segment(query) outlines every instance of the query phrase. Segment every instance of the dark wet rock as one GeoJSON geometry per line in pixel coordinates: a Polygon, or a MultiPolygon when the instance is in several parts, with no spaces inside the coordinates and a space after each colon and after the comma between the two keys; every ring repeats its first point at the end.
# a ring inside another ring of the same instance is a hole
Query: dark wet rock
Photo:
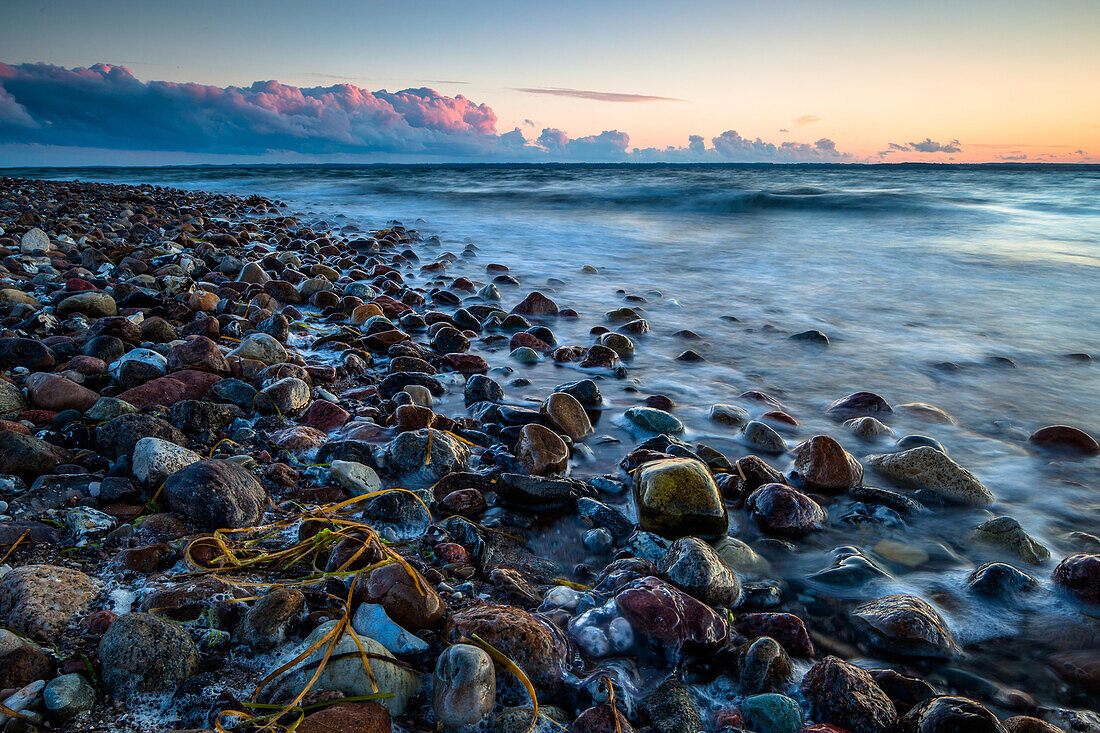
{"type": "Polygon", "coordinates": [[[91,408],[100,397],[97,393],[64,377],[46,373],[36,373],[27,378],[25,384],[31,404],[36,408],[59,412],[70,408],[82,412],[91,408]]]}
{"type": "Polygon", "coordinates": [[[236,634],[237,641],[253,653],[267,652],[285,642],[305,614],[305,596],[296,588],[275,588],[254,603],[245,615],[237,629],[236,634]]]}
{"type": "Polygon", "coordinates": [[[940,696],[923,701],[915,706],[900,719],[897,726],[898,733],[966,733],[1005,733],[1005,729],[995,715],[981,704],[967,698],[950,696],[940,696]]]}
{"type": "Polygon", "coordinates": [[[1054,570],[1052,576],[1054,583],[1077,598],[1087,603],[1100,604],[1100,554],[1074,554],[1062,560],[1054,570]]]}
{"type": "Polygon", "coordinates": [[[52,665],[47,655],[36,646],[24,645],[0,655],[0,689],[18,689],[36,681],[50,678],[52,669],[52,665]]]}
{"type": "Polygon", "coordinates": [[[935,688],[925,680],[919,678],[906,676],[894,670],[888,669],[868,670],[876,683],[887,695],[893,702],[899,715],[903,715],[918,703],[937,695],[935,688]]]}
{"type": "Polygon", "coordinates": [[[793,667],[788,655],[779,643],[767,636],[762,636],[739,647],[735,657],[735,665],[741,692],[746,695],[777,691],[786,687],[793,677],[793,667]]]}
{"type": "Polygon", "coordinates": [[[49,347],[34,339],[6,337],[8,338],[0,338],[0,363],[7,368],[24,367],[34,372],[50,369],[57,363],[56,357],[49,347]]]}
{"type": "Polygon", "coordinates": [[[1002,723],[1007,733],[1065,733],[1065,729],[1053,725],[1047,722],[1034,717],[1020,715],[1007,718],[1002,723]]]}
{"type": "Polygon", "coordinates": [[[819,721],[834,724],[853,733],[886,733],[892,730],[898,719],[897,713],[893,703],[867,671],[830,655],[815,664],[804,676],[801,686],[802,691],[810,705],[811,714],[819,721]]]}
{"type": "Polygon", "coordinates": [[[196,672],[199,664],[199,653],[187,632],[180,626],[148,613],[132,613],[122,616],[113,623],[100,641],[98,655],[102,669],[103,681],[112,694],[120,698],[126,698],[135,694],[170,690],[196,672]]]}
{"type": "Polygon", "coordinates": [[[182,446],[186,444],[185,436],[169,423],[153,415],[147,414],[124,414],[112,419],[96,429],[96,440],[100,450],[110,457],[118,457],[132,454],[139,440],[146,437],[159,438],[182,446]]]}
{"type": "Polygon", "coordinates": [[[584,408],[596,408],[602,405],[603,399],[598,386],[592,379],[585,379],[557,386],[554,391],[568,394],[575,398],[584,408]]]}
{"type": "Polygon", "coordinates": [[[943,619],[931,605],[919,598],[907,595],[890,595],[857,606],[852,612],[853,617],[859,620],[870,641],[885,651],[898,655],[924,657],[954,657],[961,651],[949,632],[943,619]]]}
{"type": "Polygon", "coordinates": [[[1051,656],[1050,661],[1050,666],[1060,678],[1074,686],[1085,690],[1088,694],[1095,695],[1100,694],[1100,644],[1097,648],[1060,652],[1051,656]]]}
{"type": "Polygon", "coordinates": [[[633,482],[635,499],[641,527],[671,539],[692,535],[706,539],[723,536],[728,528],[728,515],[714,479],[704,464],[696,460],[685,458],[672,458],[647,462],[635,474],[633,482]]]}
{"type": "Polygon", "coordinates": [[[741,702],[741,711],[759,733],[798,733],[802,728],[803,720],[801,707],[796,701],[784,695],[771,693],[749,696],[741,702]]]}
{"type": "Polygon", "coordinates": [[[390,491],[364,501],[363,518],[378,531],[388,538],[404,541],[421,537],[432,521],[431,515],[422,500],[417,496],[409,492],[394,492],[390,491]]]}
{"type": "Polygon", "coordinates": [[[59,465],[71,461],[71,453],[67,450],[32,436],[8,430],[0,430],[0,473],[5,473],[36,476],[44,472],[53,470],[59,465]]]}
{"type": "Polygon", "coordinates": [[[1011,517],[1003,516],[981,523],[971,534],[971,540],[985,544],[1000,547],[1015,553],[1023,560],[1031,564],[1038,565],[1050,558],[1050,551],[1044,546],[1032,538],[1022,527],[1018,521],[1011,517]]]}
{"type": "Polygon", "coordinates": [[[369,700],[362,702],[340,702],[307,715],[296,729],[297,733],[391,733],[392,729],[391,715],[385,706],[377,702],[369,700]]]}
{"type": "Polygon", "coordinates": [[[498,403],[502,401],[505,393],[499,383],[484,375],[474,374],[468,378],[464,388],[464,401],[466,408],[478,402],[485,402],[498,403]]]}
{"type": "Polygon", "coordinates": [[[419,477],[432,484],[447,474],[464,470],[470,457],[469,447],[447,433],[433,429],[421,429],[402,433],[397,437],[384,449],[385,467],[390,471],[398,475],[419,477]]]}
{"type": "Polygon", "coordinates": [[[239,407],[250,410],[254,407],[258,392],[253,386],[239,379],[230,378],[218,381],[211,388],[211,395],[217,399],[232,403],[239,407]]]}
{"type": "Polygon", "coordinates": [[[233,461],[210,459],[193,463],[173,473],[164,483],[163,495],[174,512],[202,527],[210,529],[248,527],[259,523],[267,506],[267,495],[263,487],[250,472],[233,461]]]}
{"type": "Polygon", "coordinates": [[[856,392],[836,400],[829,405],[826,411],[830,416],[843,419],[866,416],[875,416],[892,413],[893,409],[885,399],[872,392],[856,392]]]}
{"type": "Polygon", "coordinates": [[[829,493],[841,493],[860,484],[863,478],[863,468],[857,459],[845,450],[835,439],[822,435],[818,435],[802,443],[794,449],[795,456],[794,469],[798,474],[804,486],[811,490],[829,493]]]}
{"type": "Polygon", "coordinates": [[[1081,430],[1070,426],[1059,425],[1041,428],[1029,437],[1029,443],[1036,446],[1047,449],[1078,453],[1085,455],[1093,455],[1100,454],[1100,445],[1095,438],[1081,430]]]}
{"type": "Polygon", "coordinates": [[[823,527],[827,519],[827,513],[808,496],[791,487],[780,484],[767,484],[754,491],[746,500],[745,505],[753,518],[765,531],[782,536],[799,537],[823,527]]]}
{"type": "Polygon", "coordinates": [[[690,654],[717,651],[728,639],[728,627],[725,619],[708,606],[665,582],[653,577],[647,577],[630,583],[615,596],[616,605],[633,627],[636,635],[645,639],[655,648],[661,650],[671,659],[678,659],[682,650],[690,654]]]}
{"type": "Polygon", "coordinates": [[[677,677],[673,676],[668,678],[642,701],[642,709],[649,720],[655,733],[697,733],[704,728],[700,709],[690,689],[677,677]]]}
{"type": "Polygon", "coordinates": [[[286,377],[264,387],[259,393],[255,402],[255,409],[268,414],[274,412],[282,416],[296,416],[304,412],[309,405],[311,399],[310,386],[304,381],[294,377],[286,377]]]}
{"type": "Polygon", "coordinates": [[[559,313],[559,308],[550,298],[537,291],[533,291],[511,310],[512,313],[528,316],[544,317],[551,316],[557,316],[559,313]]]}
{"type": "Polygon", "coordinates": [[[209,443],[214,435],[224,430],[238,417],[242,415],[241,411],[230,406],[211,402],[196,400],[183,400],[171,406],[169,421],[183,433],[199,437],[201,443],[209,443]]]}
{"type": "Polygon", "coordinates": [[[828,346],[830,342],[828,337],[824,332],[815,329],[811,329],[794,334],[789,337],[790,340],[809,344],[823,346],[828,346]]]}
{"type": "Polygon", "coordinates": [[[575,442],[582,440],[593,432],[593,428],[589,418],[583,407],[577,399],[568,393],[556,392],[551,394],[543,404],[540,411],[552,427],[575,442]]]}
{"type": "Polygon", "coordinates": [[[50,717],[56,722],[66,722],[85,712],[89,711],[94,707],[97,695],[95,688],[79,673],[68,673],[55,678],[49,682],[43,690],[43,700],[50,717]]]}
{"type": "Polygon", "coordinates": [[[935,449],[946,455],[947,451],[939,441],[927,436],[913,434],[904,436],[897,441],[896,446],[899,451],[905,451],[914,448],[927,446],[935,449]]]}
{"type": "Polygon", "coordinates": [[[764,460],[754,455],[750,455],[739,459],[734,463],[731,470],[718,476],[717,481],[723,496],[735,502],[742,502],[754,491],[762,486],[774,483],[786,485],[787,481],[782,473],[768,465],[764,460]]]}
{"type": "Polygon", "coordinates": [[[709,605],[731,607],[736,605],[741,595],[740,581],[710,546],[695,537],[685,537],[677,540],[664,555],[657,568],[664,578],[680,589],[709,605]]]}
{"type": "Polygon", "coordinates": [[[486,604],[465,609],[453,615],[448,623],[448,635],[453,643],[464,637],[471,638],[476,634],[510,658],[526,673],[536,688],[555,689],[560,685],[568,654],[565,639],[557,629],[540,618],[521,609],[507,606],[486,604]]]}
{"type": "Polygon", "coordinates": [[[404,390],[407,385],[413,384],[427,387],[432,395],[438,397],[444,395],[445,389],[440,381],[427,374],[411,372],[389,374],[378,386],[379,393],[386,399],[391,399],[399,392],[404,390]]]}
{"type": "Polygon", "coordinates": [[[102,582],[79,571],[68,568],[44,564],[31,564],[12,569],[0,579],[0,616],[6,625],[32,638],[53,642],[75,618],[83,614],[102,588],[102,582]]]}
{"type": "Polygon", "coordinates": [[[634,733],[635,731],[624,714],[618,708],[613,709],[608,703],[590,707],[581,712],[569,728],[569,733],[634,733]]]}
{"type": "Polygon", "coordinates": [[[228,375],[230,371],[229,364],[225,356],[215,343],[204,336],[197,336],[182,344],[172,348],[168,355],[168,369],[172,372],[190,369],[222,375],[228,375]]]}
{"type": "Polygon", "coordinates": [[[28,491],[11,500],[11,515],[22,518],[40,516],[48,511],[73,505],[91,495],[90,485],[97,477],[87,474],[41,475],[40,476],[34,481],[28,491]]]}
{"type": "Polygon", "coordinates": [[[787,444],[780,434],[767,424],[756,420],[751,420],[742,429],[741,437],[745,444],[755,450],[772,454],[780,454],[786,452],[787,444]]]}
{"type": "Polygon", "coordinates": [[[1017,596],[1032,592],[1037,589],[1039,585],[1037,580],[1026,573],[1005,563],[992,562],[977,567],[967,577],[967,586],[976,593],[983,596],[1004,601],[1011,600],[1017,596]]]}
{"type": "Polygon", "coordinates": [[[743,636],[750,639],[766,636],[775,640],[792,656],[802,658],[813,658],[814,648],[808,632],[801,618],[790,613],[777,613],[763,612],[742,614],[737,617],[734,624],[736,631],[743,636]]]}
{"type": "Polygon", "coordinates": [[[14,520],[0,523],[0,546],[10,546],[21,539],[21,545],[29,546],[37,543],[50,544],[57,544],[61,539],[61,532],[56,528],[40,522],[14,520]]]}
{"type": "Polygon", "coordinates": [[[487,487],[497,493],[504,501],[521,506],[541,507],[558,506],[569,503],[582,497],[591,497],[596,495],[595,490],[583,481],[565,478],[549,478],[519,474],[505,473],[493,477],[487,487]]]}

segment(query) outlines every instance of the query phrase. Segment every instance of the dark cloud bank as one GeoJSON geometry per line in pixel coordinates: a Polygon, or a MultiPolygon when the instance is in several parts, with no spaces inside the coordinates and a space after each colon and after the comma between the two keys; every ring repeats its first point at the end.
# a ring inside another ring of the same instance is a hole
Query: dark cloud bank
{"type": "MultiPolygon", "coordinates": [[[[0,143],[132,151],[167,151],[192,155],[317,156],[341,156],[352,159],[401,159],[495,161],[843,162],[854,159],[825,137],[812,144],[784,142],[779,144],[742,137],[732,129],[708,141],[692,135],[686,147],[632,149],[628,134],[616,130],[575,138],[549,127],[530,140],[518,129],[499,134],[494,110],[460,95],[449,97],[427,88],[372,92],[350,84],[301,88],[270,81],[257,82],[247,87],[220,87],[186,83],[140,81],[125,67],[102,64],[71,69],[45,64],[0,65],[0,143]]],[[[932,142],[911,144],[916,151],[932,142]]]]}

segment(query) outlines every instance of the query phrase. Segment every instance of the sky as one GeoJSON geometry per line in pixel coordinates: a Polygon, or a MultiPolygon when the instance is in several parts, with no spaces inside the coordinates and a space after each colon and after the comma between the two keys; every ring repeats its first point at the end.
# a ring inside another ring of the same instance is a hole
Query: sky
{"type": "Polygon", "coordinates": [[[0,165],[276,161],[483,161],[986,162],[1015,161],[1100,162],[1100,1],[863,2],[711,0],[529,3],[491,0],[210,1],[0,0],[0,165]]]}

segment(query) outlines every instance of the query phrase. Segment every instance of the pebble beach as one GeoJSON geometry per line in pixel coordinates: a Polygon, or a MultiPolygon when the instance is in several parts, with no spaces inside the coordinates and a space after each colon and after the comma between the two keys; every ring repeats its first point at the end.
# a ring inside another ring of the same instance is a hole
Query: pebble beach
{"type": "MultiPolygon", "coordinates": [[[[595,250],[546,275],[536,248],[501,259],[493,244],[434,230],[431,220],[369,221],[264,194],[3,176],[0,188],[0,720],[7,731],[454,731],[610,733],[899,733],[1100,731],[1100,451],[1087,409],[1061,415],[1068,390],[1021,408],[1031,423],[996,419],[1031,363],[999,354],[936,361],[929,380],[877,389],[881,364],[868,365],[865,382],[821,374],[822,397],[782,386],[780,366],[825,372],[837,357],[837,334],[821,324],[778,328],[716,294],[705,312],[679,306],[698,282],[617,282],[595,250]],[[746,385],[711,377],[739,342],[753,344],[746,385]],[[935,403],[967,406],[965,375],[985,369],[974,417],[935,403]]],[[[1052,348],[1041,365],[1095,401],[1095,363],[1084,345],[1052,348]]]]}

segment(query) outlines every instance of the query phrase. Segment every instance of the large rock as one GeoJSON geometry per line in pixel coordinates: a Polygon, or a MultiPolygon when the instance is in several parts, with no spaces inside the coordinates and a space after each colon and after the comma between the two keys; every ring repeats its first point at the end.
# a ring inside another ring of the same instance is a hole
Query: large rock
{"type": "Polygon", "coordinates": [[[838,726],[853,733],[888,733],[899,719],[893,702],[877,684],[869,673],[858,667],[833,656],[829,656],[816,663],[804,676],[801,688],[810,706],[811,713],[816,720],[838,726]]]}
{"type": "Polygon", "coordinates": [[[826,411],[830,416],[842,419],[865,416],[875,416],[892,413],[893,409],[885,399],[875,393],[863,391],[850,394],[834,401],[829,405],[826,411]]]}
{"type": "Polygon", "coordinates": [[[950,501],[973,506],[987,506],[995,502],[995,497],[976,476],[955,462],[945,454],[930,446],[920,446],[902,452],[869,456],[866,462],[878,473],[890,480],[919,489],[929,490],[950,501]]]}
{"type": "Polygon", "coordinates": [[[1045,427],[1038,430],[1029,437],[1029,442],[1033,445],[1043,448],[1087,455],[1095,455],[1100,453],[1100,445],[1095,438],[1081,430],[1070,426],[1059,425],[1045,427]]]}
{"type": "Polygon", "coordinates": [[[296,733],[392,733],[393,728],[390,714],[386,707],[376,702],[370,700],[363,702],[340,702],[308,715],[296,729],[296,733]]]}
{"type": "Polygon", "coordinates": [[[138,693],[148,693],[174,690],[177,685],[192,676],[198,669],[200,658],[197,648],[186,631],[179,625],[149,613],[129,613],[115,620],[101,639],[98,651],[104,683],[115,697],[126,698],[138,693]]]}
{"type": "Polygon", "coordinates": [[[56,312],[57,317],[62,319],[74,313],[79,313],[95,319],[117,315],[117,306],[113,297],[108,293],[100,291],[89,291],[69,296],[63,300],[57,305],[56,312]]]}
{"type": "Polygon", "coordinates": [[[163,494],[173,511],[200,526],[208,529],[248,527],[259,524],[267,504],[267,495],[263,487],[250,472],[238,464],[229,460],[210,459],[193,463],[175,472],[165,481],[163,494]]]}
{"type": "MultiPolygon", "coordinates": [[[[349,697],[368,695],[378,692],[393,694],[378,700],[391,715],[400,715],[421,686],[418,675],[391,661],[396,659],[381,644],[371,638],[357,635],[358,644],[350,629],[345,629],[332,649],[331,657],[310,689],[339,691],[349,697]],[[367,674],[360,652],[360,648],[369,655],[371,675],[367,674]]],[[[321,644],[304,661],[275,681],[269,689],[268,697],[273,701],[286,702],[296,698],[304,690],[316,673],[318,665],[325,655],[328,644],[321,644]]],[[[332,631],[338,622],[330,621],[317,627],[302,643],[300,651],[304,651],[317,644],[332,631]]]]}
{"type": "Polygon", "coordinates": [[[236,349],[230,352],[230,357],[259,361],[267,365],[280,364],[287,361],[287,353],[282,344],[272,336],[265,333],[254,333],[244,338],[236,349]]]}
{"type": "Polygon", "coordinates": [[[670,659],[677,660],[682,650],[691,653],[715,652],[723,646],[728,638],[729,629],[725,619],[708,606],[665,582],[653,577],[646,577],[630,583],[615,596],[615,603],[634,629],[634,634],[645,639],[656,649],[663,650],[670,659]]]}
{"type": "Polygon", "coordinates": [[[919,657],[948,658],[956,656],[962,652],[949,632],[943,619],[933,607],[918,597],[906,595],[890,595],[856,606],[851,615],[861,623],[872,643],[894,654],[919,657]]]}
{"type": "Polygon", "coordinates": [[[1054,570],[1052,575],[1054,583],[1068,591],[1079,599],[1088,603],[1100,604],[1100,554],[1074,554],[1062,560],[1054,570]]]}
{"type": "Polygon", "coordinates": [[[6,430],[0,430],[0,473],[38,476],[51,471],[59,465],[70,460],[71,456],[69,451],[32,436],[6,430]]]}
{"type": "Polygon", "coordinates": [[[64,377],[47,373],[36,373],[27,378],[25,383],[31,403],[38,408],[58,412],[69,409],[73,409],[83,412],[92,407],[100,397],[97,393],[64,377]]]}
{"type": "Polygon", "coordinates": [[[535,686],[544,689],[560,686],[567,658],[567,644],[557,629],[541,619],[521,609],[508,606],[486,604],[465,609],[453,615],[449,623],[449,636],[452,642],[457,642],[464,636],[471,639],[474,633],[499,650],[514,661],[524,671],[535,686]]]}
{"type": "Polygon", "coordinates": [[[1002,516],[982,523],[972,532],[971,537],[974,541],[1003,548],[1015,553],[1026,562],[1037,565],[1050,558],[1050,550],[1035,540],[1027,533],[1016,519],[1006,516],[1002,516]]]}
{"type": "Polygon", "coordinates": [[[438,657],[432,680],[432,709],[437,720],[447,729],[465,729],[479,724],[492,710],[495,704],[496,678],[494,665],[490,656],[479,647],[466,644],[454,644],[443,651],[438,657]]]}
{"type": "Polygon", "coordinates": [[[230,371],[229,364],[224,354],[213,341],[204,336],[195,336],[184,343],[172,348],[168,355],[167,364],[169,371],[194,370],[212,373],[220,375],[228,375],[230,371]]]}
{"type": "Polygon", "coordinates": [[[1005,729],[995,714],[980,704],[967,698],[952,696],[938,696],[923,701],[917,704],[902,717],[897,726],[898,733],[946,733],[956,731],[968,733],[1006,733],[1005,729]]]}
{"type": "Polygon", "coordinates": [[[850,454],[833,438],[823,435],[813,437],[796,447],[794,469],[799,475],[804,486],[810,490],[831,493],[841,493],[860,484],[863,478],[863,467],[855,457],[850,454]]]}
{"type": "Polygon", "coordinates": [[[61,634],[74,619],[85,612],[102,587],[102,582],[74,569],[42,564],[20,566],[10,571],[0,579],[0,616],[6,624],[30,637],[52,642],[61,634]]]}
{"type": "Polygon", "coordinates": [[[572,395],[562,392],[556,392],[551,394],[541,408],[541,413],[554,428],[575,442],[582,440],[592,433],[594,429],[588,416],[580,402],[572,395]]]}
{"type": "Polygon", "coordinates": [[[15,417],[26,407],[26,400],[20,389],[10,382],[4,379],[0,379],[0,419],[15,417]]]}
{"type": "Polygon", "coordinates": [[[309,385],[304,381],[295,377],[285,377],[263,388],[255,400],[255,407],[259,410],[266,413],[276,412],[284,416],[293,416],[304,412],[309,405],[311,396],[309,385]]]}
{"type": "Polygon", "coordinates": [[[18,367],[24,367],[32,371],[40,371],[50,369],[55,365],[57,360],[51,349],[35,339],[12,337],[0,338],[0,363],[7,369],[18,367]]]}
{"type": "Polygon", "coordinates": [[[147,484],[156,486],[178,470],[202,459],[197,453],[171,442],[153,437],[147,437],[141,439],[136,443],[131,462],[133,476],[147,484]]]}
{"type": "Polygon", "coordinates": [[[645,463],[636,473],[633,480],[635,501],[638,510],[640,526],[644,529],[674,540],[685,535],[710,539],[725,535],[728,529],[728,517],[720,493],[710,472],[704,464],[697,460],[685,458],[670,458],[645,463]]]}
{"type": "Polygon", "coordinates": [[[285,642],[289,633],[294,630],[297,624],[305,616],[306,599],[302,592],[294,588],[275,588],[254,603],[245,615],[237,629],[236,640],[253,653],[267,652],[285,642]]]}
{"type": "Polygon", "coordinates": [[[633,407],[625,411],[624,417],[627,422],[627,426],[643,433],[678,435],[684,432],[685,428],[680,420],[667,412],[655,408],[645,407],[633,407]]]}
{"type": "Polygon", "coordinates": [[[365,580],[361,579],[357,594],[360,601],[380,605],[392,620],[409,630],[416,631],[435,624],[443,617],[446,607],[442,598],[423,576],[400,563],[394,562],[375,568],[365,580]]]}
{"type": "Polygon", "coordinates": [[[713,548],[695,537],[685,537],[677,540],[663,556],[658,566],[661,575],[677,587],[709,605],[731,607],[735,606],[740,598],[741,588],[737,577],[713,548]]]}
{"type": "Polygon", "coordinates": [[[47,254],[51,247],[49,236],[41,229],[37,227],[33,227],[22,235],[20,242],[20,252],[23,254],[39,256],[47,254]]]}

